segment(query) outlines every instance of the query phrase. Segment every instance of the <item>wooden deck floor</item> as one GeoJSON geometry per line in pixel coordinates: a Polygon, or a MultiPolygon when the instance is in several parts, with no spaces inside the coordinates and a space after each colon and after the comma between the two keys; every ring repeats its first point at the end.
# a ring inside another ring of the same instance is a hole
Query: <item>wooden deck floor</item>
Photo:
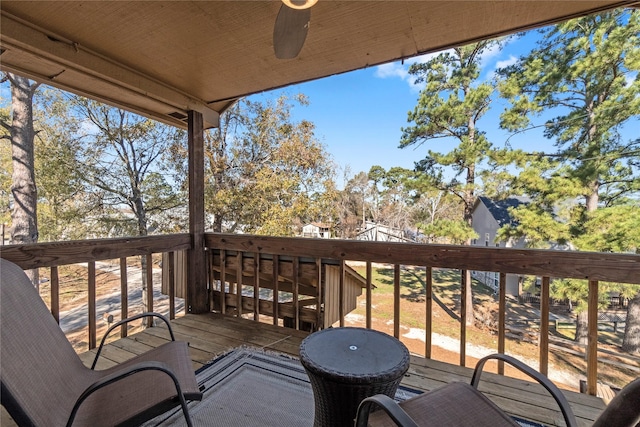
{"type": "MultiPolygon", "coordinates": [[[[286,328],[211,313],[203,315],[187,315],[171,322],[177,339],[189,342],[194,369],[198,368],[220,354],[240,345],[254,346],[286,353],[297,356],[300,343],[307,333],[286,328]]],[[[536,384],[487,372],[483,374],[480,389],[506,411],[514,415],[551,425],[564,426],[561,414],[553,401],[542,387],[536,384]]],[[[409,387],[427,391],[452,381],[470,381],[472,369],[412,356],[411,366],[402,383],[409,387]]],[[[168,340],[166,328],[156,327],[114,342],[106,347],[97,368],[103,368],[120,362],[149,349],[160,345],[168,340]]],[[[583,394],[566,392],[567,398],[571,404],[580,424],[584,426],[590,426],[605,406],[601,399],[583,394]]],[[[88,366],[92,362],[95,351],[81,354],[82,359],[88,366]]],[[[4,413],[2,426],[7,425],[6,413],[4,413]]]]}

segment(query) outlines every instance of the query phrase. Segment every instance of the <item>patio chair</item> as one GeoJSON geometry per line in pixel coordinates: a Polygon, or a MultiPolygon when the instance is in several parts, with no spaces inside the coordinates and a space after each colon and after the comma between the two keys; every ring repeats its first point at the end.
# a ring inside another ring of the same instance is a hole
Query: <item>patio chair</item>
{"type": "Polygon", "coordinates": [[[640,427],[640,377],[628,384],[616,394],[594,423],[592,427],[640,427]]]}
{"type": "Polygon", "coordinates": [[[464,426],[485,427],[519,427],[519,424],[479,391],[478,386],[484,365],[487,360],[494,359],[502,360],[535,379],[551,394],[560,408],[567,427],[577,426],[577,422],[568,402],[560,390],[545,376],[514,358],[503,354],[493,354],[480,360],[476,366],[470,384],[455,382],[407,400],[399,404],[387,396],[378,395],[364,399],[358,409],[355,427],[375,426],[428,427],[460,427],[464,426]],[[383,410],[370,413],[374,406],[380,406],[383,410]]]}
{"type": "Polygon", "coordinates": [[[187,422],[191,426],[186,400],[200,400],[202,396],[195,378],[187,344],[173,340],[121,364],[104,370],[88,369],[81,361],[21,267],[0,258],[0,308],[1,334],[0,358],[1,402],[13,419],[21,426],[100,426],[135,425],[180,404],[187,422]]]}

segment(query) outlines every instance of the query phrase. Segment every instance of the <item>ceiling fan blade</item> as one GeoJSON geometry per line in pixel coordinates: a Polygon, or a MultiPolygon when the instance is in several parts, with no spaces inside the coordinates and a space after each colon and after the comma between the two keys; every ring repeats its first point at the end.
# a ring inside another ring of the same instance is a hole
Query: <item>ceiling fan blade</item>
{"type": "Polygon", "coordinates": [[[273,35],[273,41],[275,56],[279,59],[293,59],[299,54],[304,44],[308,32],[311,12],[310,9],[293,9],[283,4],[280,9],[275,23],[273,35]]]}

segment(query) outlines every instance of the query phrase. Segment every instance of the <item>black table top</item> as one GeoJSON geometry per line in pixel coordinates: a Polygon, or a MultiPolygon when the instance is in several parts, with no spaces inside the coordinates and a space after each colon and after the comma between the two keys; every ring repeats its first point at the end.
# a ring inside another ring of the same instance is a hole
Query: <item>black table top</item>
{"type": "Polygon", "coordinates": [[[326,329],[312,334],[304,339],[300,347],[300,360],[304,367],[315,374],[353,383],[365,383],[395,379],[406,371],[409,365],[409,351],[398,339],[378,331],[361,328],[345,328],[326,329]]]}

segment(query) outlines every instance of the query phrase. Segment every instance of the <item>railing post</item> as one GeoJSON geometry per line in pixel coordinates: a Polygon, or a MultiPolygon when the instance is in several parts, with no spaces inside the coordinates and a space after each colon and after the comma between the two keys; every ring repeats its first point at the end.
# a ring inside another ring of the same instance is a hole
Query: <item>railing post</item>
{"type": "Polygon", "coordinates": [[[433,315],[432,311],[433,307],[432,305],[433,299],[432,284],[433,286],[433,274],[432,267],[426,265],[425,270],[426,275],[425,280],[425,299],[426,305],[425,338],[425,356],[427,359],[431,359],[432,343],[432,331],[433,327],[432,323],[433,315]]]}
{"type": "MultiPolygon", "coordinates": [[[[503,354],[505,353],[506,327],[506,273],[499,273],[499,303],[498,336],[498,352],[503,354]]],[[[498,374],[504,375],[504,361],[500,360],[498,362],[498,374]]]]}
{"type": "Polygon", "coordinates": [[[167,268],[168,278],[168,284],[169,312],[169,316],[170,320],[175,319],[175,255],[173,251],[168,253],[168,264],[167,268]]]}
{"type": "Polygon", "coordinates": [[[226,250],[222,249],[220,251],[220,302],[221,306],[220,311],[222,314],[226,314],[226,250]]]}
{"type": "Polygon", "coordinates": [[[401,272],[399,264],[394,264],[394,307],[393,311],[394,315],[394,337],[399,339],[400,335],[400,303],[401,277],[400,272],[401,272]]]}
{"type": "Polygon", "coordinates": [[[372,264],[369,260],[366,263],[366,328],[371,330],[372,324],[372,315],[371,311],[372,305],[372,264]]]}
{"type": "Polygon", "coordinates": [[[88,339],[89,350],[96,348],[97,345],[96,340],[97,331],[96,316],[96,272],[95,261],[88,262],[88,327],[89,341],[88,339]]]}
{"type": "Polygon", "coordinates": [[[597,393],[597,364],[598,336],[597,331],[598,309],[598,281],[589,281],[588,300],[588,332],[587,355],[587,393],[595,396],[597,393]]]}
{"type": "Polygon", "coordinates": [[[274,254],[272,258],[273,260],[272,271],[273,269],[273,282],[274,286],[273,293],[273,324],[278,326],[279,322],[279,256],[274,254]]]}
{"type": "Polygon", "coordinates": [[[299,257],[295,256],[292,261],[293,263],[292,267],[293,269],[292,273],[293,277],[292,286],[293,301],[294,319],[294,328],[298,331],[300,327],[299,310],[299,257]]]}
{"type": "Polygon", "coordinates": [[[237,317],[241,317],[243,312],[242,301],[242,292],[243,284],[242,286],[243,278],[243,267],[244,263],[243,258],[243,252],[238,251],[236,257],[237,266],[236,275],[236,309],[237,317]]]}
{"type": "Polygon", "coordinates": [[[50,276],[51,274],[50,281],[51,303],[51,311],[54,318],[59,325],[60,321],[59,296],[59,281],[58,266],[52,266],[50,276]]]}
{"type": "Polygon", "coordinates": [[[254,260],[253,264],[254,272],[254,321],[259,321],[259,303],[260,299],[259,290],[260,286],[259,282],[260,264],[260,253],[255,251],[254,256],[254,260]]]}
{"type": "Polygon", "coordinates": [[[466,284],[467,280],[467,270],[460,270],[461,277],[460,281],[461,287],[460,303],[461,301],[460,312],[460,366],[466,366],[466,334],[467,312],[467,288],[466,284]]]}
{"type": "Polygon", "coordinates": [[[317,275],[317,289],[316,320],[316,330],[319,330],[323,328],[324,319],[322,314],[323,312],[322,308],[323,306],[322,302],[324,297],[323,286],[322,279],[323,281],[322,268],[322,259],[317,257],[316,261],[317,275]]]}
{"type": "MultiPolygon", "coordinates": [[[[142,274],[146,274],[146,288],[147,308],[146,308],[148,312],[153,312],[154,310],[153,282],[153,263],[151,254],[146,254],[146,271],[142,274]]],[[[147,326],[150,327],[154,326],[155,322],[154,320],[150,318],[147,326]]]]}
{"type": "MultiPolygon", "coordinates": [[[[120,274],[121,296],[121,319],[126,319],[128,316],[128,275],[127,270],[126,257],[120,257],[120,274]]],[[[120,334],[121,338],[127,337],[128,333],[128,329],[126,323],[121,326],[120,334]]]]}
{"type": "Polygon", "coordinates": [[[541,312],[539,334],[540,332],[539,343],[539,370],[543,375],[548,375],[549,341],[549,314],[550,278],[545,275],[542,279],[541,287],[540,306],[540,314],[541,312]]]}
{"type": "Polygon", "coordinates": [[[339,323],[340,327],[345,327],[345,322],[344,303],[345,291],[344,286],[345,288],[345,263],[344,259],[340,261],[339,291],[339,302],[338,306],[339,314],[339,323]]]}

